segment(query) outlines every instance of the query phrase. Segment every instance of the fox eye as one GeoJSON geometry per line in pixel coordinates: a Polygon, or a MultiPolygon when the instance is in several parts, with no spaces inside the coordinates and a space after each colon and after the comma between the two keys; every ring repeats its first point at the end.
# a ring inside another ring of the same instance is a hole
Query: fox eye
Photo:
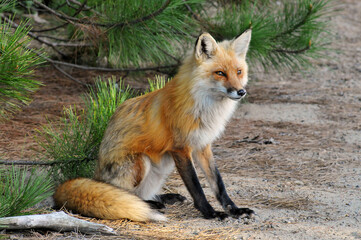
{"type": "Polygon", "coordinates": [[[239,76],[242,72],[242,70],[238,70],[237,73],[239,76]]]}
{"type": "Polygon", "coordinates": [[[222,76],[226,77],[226,74],[224,72],[220,71],[216,71],[215,73],[220,76],[222,76]]]}

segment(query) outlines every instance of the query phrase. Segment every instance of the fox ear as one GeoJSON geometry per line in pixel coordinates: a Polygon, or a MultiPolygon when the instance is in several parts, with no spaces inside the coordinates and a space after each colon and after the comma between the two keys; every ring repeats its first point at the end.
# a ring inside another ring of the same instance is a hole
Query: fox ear
{"type": "Polygon", "coordinates": [[[248,29],[235,39],[232,41],[231,45],[235,52],[239,57],[244,59],[246,56],[249,46],[251,39],[252,30],[250,29],[248,29]]]}
{"type": "Polygon", "coordinates": [[[196,42],[195,49],[195,58],[198,60],[204,60],[212,57],[215,53],[218,47],[218,45],[214,38],[209,34],[207,33],[202,33],[198,38],[196,42]]]}

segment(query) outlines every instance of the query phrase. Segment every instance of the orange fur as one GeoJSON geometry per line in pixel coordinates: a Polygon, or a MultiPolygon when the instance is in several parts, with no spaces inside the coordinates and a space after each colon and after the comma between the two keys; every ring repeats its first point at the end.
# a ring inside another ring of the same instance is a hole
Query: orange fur
{"type": "Polygon", "coordinates": [[[164,220],[164,217],[150,209],[148,205],[139,198],[132,194],[130,194],[123,190],[108,184],[84,178],[76,178],[78,179],[69,180],[58,187],[54,195],[55,203],[57,207],[64,207],[86,216],[112,220],[126,218],[136,221],[145,221],[153,219],[156,220],[164,220]]]}

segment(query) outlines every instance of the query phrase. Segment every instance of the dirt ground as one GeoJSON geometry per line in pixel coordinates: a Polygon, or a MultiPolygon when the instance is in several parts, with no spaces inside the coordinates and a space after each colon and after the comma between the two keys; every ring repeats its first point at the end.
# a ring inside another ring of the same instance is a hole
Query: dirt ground
{"type": "MultiPolygon", "coordinates": [[[[283,73],[269,72],[271,73],[252,72],[250,78],[248,102],[240,106],[229,124],[223,137],[214,144],[214,152],[229,195],[237,205],[254,209],[258,215],[251,221],[229,218],[222,221],[202,219],[198,211],[193,208],[190,197],[176,171],[171,175],[163,191],[181,193],[188,199],[185,203],[167,207],[164,212],[170,221],[163,223],[134,223],[126,220],[116,221],[97,221],[108,225],[118,230],[119,236],[106,238],[135,239],[361,239],[361,0],[343,0],[343,10],[330,20],[336,35],[330,46],[339,51],[328,51],[329,60],[315,60],[313,69],[302,72],[283,73]]],[[[39,78],[44,80],[45,86],[34,95],[34,101],[10,121],[0,124],[0,158],[13,160],[22,159],[36,159],[38,155],[29,149],[37,147],[32,137],[34,129],[46,123],[46,116],[51,119],[57,119],[61,114],[62,107],[80,103],[79,94],[87,90],[66,79],[50,67],[38,72],[39,78]]],[[[27,238],[105,239],[105,236],[93,236],[71,233],[33,232],[26,232],[27,238]]],[[[199,173],[206,194],[212,205],[221,210],[203,176],[199,173]]],[[[93,73],[84,76],[74,71],[74,76],[88,82],[97,74],[93,73]]],[[[16,239],[24,237],[24,232],[13,232],[6,236],[16,239]]]]}

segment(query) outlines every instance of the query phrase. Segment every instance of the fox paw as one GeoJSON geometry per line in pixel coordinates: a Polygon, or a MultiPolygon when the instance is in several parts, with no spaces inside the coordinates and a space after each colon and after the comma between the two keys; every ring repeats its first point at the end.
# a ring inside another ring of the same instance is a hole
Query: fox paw
{"type": "Polygon", "coordinates": [[[161,209],[165,208],[165,205],[162,203],[158,201],[150,200],[146,200],[145,202],[153,209],[161,209]]]}
{"type": "Polygon", "coordinates": [[[205,219],[212,219],[217,218],[218,220],[222,220],[228,217],[229,215],[227,213],[218,211],[215,211],[211,213],[203,214],[203,215],[205,219]]]}
{"type": "Polygon", "coordinates": [[[160,200],[163,204],[169,204],[171,205],[177,202],[183,202],[187,199],[185,197],[179,194],[169,193],[167,194],[163,194],[158,196],[160,200]]]}
{"type": "Polygon", "coordinates": [[[223,212],[216,211],[215,214],[215,218],[218,218],[219,220],[223,220],[229,216],[227,213],[223,212]]]}
{"type": "Polygon", "coordinates": [[[248,208],[233,208],[229,210],[229,214],[233,217],[237,218],[241,217],[242,218],[253,218],[255,214],[256,213],[252,210],[248,208]]]}

